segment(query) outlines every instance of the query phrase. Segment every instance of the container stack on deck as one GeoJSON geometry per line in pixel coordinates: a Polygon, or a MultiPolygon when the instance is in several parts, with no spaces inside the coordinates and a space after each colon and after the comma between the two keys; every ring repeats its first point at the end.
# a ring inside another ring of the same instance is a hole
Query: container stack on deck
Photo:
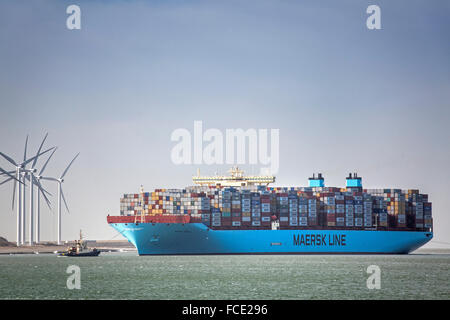
{"type": "Polygon", "coordinates": [[[241,196],[240,192],[236,191],[233,191],[232,194],[232,210],[231,208],[232,213],[231,226],[236,227],[240,227],[241,225],[241,214],[242,210],[241,203],[241,196]]]}
{"type": "Polygon", "coordinates": [[[432,227],[431,204],[428,200],[428,195],[419,193],[419,190],[409,189],[410,190],[392,189],[369,189],[366,191],[376,197],[376,204],[381,213],[379,217],[380,222],[379,225],[395,228],[401,228],[428,229],[432,227]]]}
{"type": "Polygon", "coordinates": [[[299,201],[297,193],[293,191],[288,192],[288,202],[289,222],[289,226],[296,226],[301,225],[305,222],[307,222],[307,218],[305,221],[301,220],[307,217],[307,212],[303,213],[300,217],[299,214],[299,201]]]}
{"type": "MultiPolygon", "coordinates": [[[[247,195],[243,200],[245,203],[245,211],[242,218],[244,226],[258,225],[261,215],[267,208],[264,206],[265,204],[261,202],[263,197],[258,193],[254,192],[250,192],[250,202],[248,202],[247,195]]],[[[270,205],[268,209],[270,211],[270,205]]]]}
{"type": "Polygon", "coordinates": [[[157,189],[153,192],[143,192],[135,194],[125,194],[120,200],[120,215],[125,216],[142,215],[146,216],[169,215],[189,215],[192,221],[199,221],[212,228],[224,229],[272,229],[272,221],[278,221],[281,229],[292,228],[361,229],[370,229],[427,230],[432,228],[432,207],[426,194],[420,194],[419,190],[381,189],[314,187],[300,187],[296,188],[249,186],[240,188],[213,186],[194,186],[183,189],[157,189]]]}

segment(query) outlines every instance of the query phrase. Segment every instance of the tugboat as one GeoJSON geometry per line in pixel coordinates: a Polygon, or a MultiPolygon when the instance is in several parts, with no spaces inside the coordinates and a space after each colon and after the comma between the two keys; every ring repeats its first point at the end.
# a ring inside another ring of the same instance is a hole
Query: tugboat
{"type": "Polygon", "coordinates": [[[99,255],[101,251],[95,248],[91,250],[87,248],[87,244],[84,240],[83,242],[82,233],[80,229],[80,240],[75,240],[75,246],[71,247],[68,248],[66,252],[61,253],[59,256],[83,257],[95,256],[99,255]]]}

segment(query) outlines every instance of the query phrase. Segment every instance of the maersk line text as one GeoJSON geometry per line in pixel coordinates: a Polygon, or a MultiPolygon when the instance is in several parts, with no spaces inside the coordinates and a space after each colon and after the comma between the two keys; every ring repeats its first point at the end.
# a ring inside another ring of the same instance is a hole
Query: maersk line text
{"type": "Polygon", "coordinates": [[[300,245],[309,246],[323,246],[327,245],[332,246],[346,246],[346,234],[332,235],[328,235],[328,237],[324,234],[308,234],[304,235],[301,235],[293,235],[293,244],[297,246],[302,246],[300,245]]]}

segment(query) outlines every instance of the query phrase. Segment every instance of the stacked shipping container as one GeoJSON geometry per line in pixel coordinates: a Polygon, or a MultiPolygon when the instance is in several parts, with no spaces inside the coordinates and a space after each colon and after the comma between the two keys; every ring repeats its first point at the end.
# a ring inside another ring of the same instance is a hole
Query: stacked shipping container
{"type": "Polygon", "coordinates": [[[257,228],[270,229],[273,221],[278,221],[281,228],[327,228],[350,229],[392,228],[401,229],[432,229],[432,208],[427,195],[420,194],[418,190],[382,189],[371,189],[363,190],[359,188],[346,189],[323,187],[276,188],[256,186],[237,188],[225,188],[210,186],[196,186],[183,189],[157,189],[153,192],[143,192],[136,194],[125,194],[120,200],[120,215],[143,215],[147,216],[162,215],[188,215],[212,228],[257,228]]]}

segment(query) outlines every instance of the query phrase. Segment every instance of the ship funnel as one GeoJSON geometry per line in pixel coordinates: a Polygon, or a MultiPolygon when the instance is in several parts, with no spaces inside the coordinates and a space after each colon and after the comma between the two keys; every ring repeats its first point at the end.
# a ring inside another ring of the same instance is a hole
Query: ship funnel
{"type": "Polygon", "coordinates": [[[350,172],[349,177],[346,178],[346,187],[349,188],[362,188],[362,178],[360,177],[358,177],[357,173],[353,173],[353,178],[352,175],[350,172]]]}
{"type": "Polygon", "coordinates": [[[309,178],[309,187],[324,187],[324,179],[321,173],[318,173],[317,179],[313,173],[313,176],[309,178]]]}

